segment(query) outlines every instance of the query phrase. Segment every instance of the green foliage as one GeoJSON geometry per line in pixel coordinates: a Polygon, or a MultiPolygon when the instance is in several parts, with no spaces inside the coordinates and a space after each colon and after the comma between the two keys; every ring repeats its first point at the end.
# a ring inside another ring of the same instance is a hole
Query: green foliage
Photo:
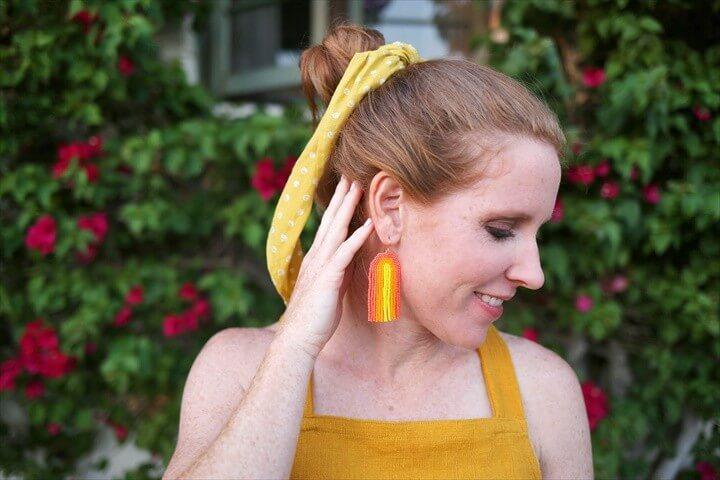
{"type": "MultiPolygon", "coordinates": [[[[15,379],[15,389],[0,392],[22,404],[30,424],[20,430],[0,423],[1,463],[5,475],[14,473],[31,478],[52,478],[74,473],[75,462],[90,451],[102,424],[125,426],[136,443],[167,463],[175,445],[181,394],[190,366],[203,344],[216,332],[226,327],[258,327],[276,321],[284,307],[272,286],[264,262],[266,237],[276,197],[265,199],[250,185],[259,159],[270,158],[278,170],[285,158],[298,154],[309,138],[311,127],[292,106],[280,117],[261,112],[235,121],[210,114],[213,101],[200,87],[189,86],[179,65],[161,62],[154,36],[160,27],[190,11],[201,17],[207,7],[190,2],[161,2],[148,0],[47,2],[20,0],[0,3],[0,47],[2,102],[0,106],[0,200],[1,212],[0,249],[2,258],[0,362],[17,357],[27,324],[40,317],[57,333],[60,351],[77,359],[75,369],[55,379],[24,372],[15,379]],[[175,336],[164,335],[165,318],[190,306],[178,293],[184,282],[191,282],[210,303],[211,315],[197,329],[175,336]],[[63,145],[88,142],[93,137],[102,139],[101,153],[89,161],[99,167],[98,181],[89,181],[83,161],[74,157],[57,179],[53,174],[63,145]],[[53,251],[44,256],[24,244],[30,228],[45,213],[54,217],[57,231],[53,251]],[[107,214],[108,231],[92,261],[82,262],[77,255],[97,241],[93,232],[78,227],[79,218],[98,212],[107,214]],[[141,286],[142,296],[125,325],[113,325],[132,287],[141,286]],[[26,400],[24,390],[34,380],[41,380],[46,388],[42,397],[26,400]],[[84,12],[97,16],[87,27],[74,15],[84,12]],[[122,57],[133,63],[129,73],[121,71],[122,57]],[[45,463],[31,453],[39,449],[46,451],[45,463]],[[62,427],[55,435],[48,430],[53,423],[62,427]]],[[[148,464],[126,474],[130,478],[159,478],[148,464]]]]}
{"type": "MultiPolygon", "coordinates": [[[[511,33],[507,43],[495,43],[489,34],[477,42],[488,49],[492,65],[526,83],[550,104],[563,122],[574,152],[568,152],[570,169],[583,165],[596,167],[605,159],[611,164],[611,174],[586,186],[571,181],[571,169],[564,176],[559,195],[564,205],[563,221],[549,225],[541,250],[548,294],[525,295],[532,308],[545,307],[544,315],[533,320],[517,311],[507,312],[510,330],[534,325],[540,331],[540,341],[565,352],[567,328],[589,341],[588,353],[577,361],[582,381],[592,380],[611,393],[611,412],[593,432],[595,471],[598,478],[649,478],[663,460],[676,456],[676,443],[685,418],[692,415],[717,425],[720,382],[717,366],[720,350],[719,294],[720,290],[720,169],[720,39],[717,28],[720,17],[720,2],[699,2],[519,0],[507,2],[503,11],[503,27],[511,33]],[[620,345],[627,356],[632,379],[627,389],[619,388],[608,345],[620,345]],[[626,291],[610,292],[602,287],[605,281],[618,273],[630,281],[626,291]],[[604,69],[605,79],[598,86],[583,80],[587,67],[604,69]],[[594,306],[584,314],[573,307],[576,295],[590,295],[594,306]],[[609,179],[618,183],[620,193],[614,199],[601,196],[602,184],[609,179]],[[659,203],[647,201],[645,187],[655,184],[661,194],[659,203]]],[[[699,439],[693,451],[694,458],[718,465],[720,433],[716,427],[699,439]]],[[[695,472],[684,472],[682,478],[697,478],[695,472]]]]}

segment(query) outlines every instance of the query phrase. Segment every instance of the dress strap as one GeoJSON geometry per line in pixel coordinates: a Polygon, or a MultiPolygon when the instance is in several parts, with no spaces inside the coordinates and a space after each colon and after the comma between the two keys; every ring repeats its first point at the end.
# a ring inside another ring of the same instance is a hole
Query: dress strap
{"type": "Polygon", "coordinates": [[[483,374],[494,417],[513,418],[525,423],[525,419],[520,392],[516,377],[514,366],[507,345],[494,325],[490,325],[487,334],[486,339],[479,349],[483,374]]]}
{"type": "Polygon", "coordinates": [[[303,414],[304,417],[310,417],[314,416],[313,397],[312,389],[313,387],[313,369],[311,369],[310,376],[307,389],[306,398],[303,414]]]}

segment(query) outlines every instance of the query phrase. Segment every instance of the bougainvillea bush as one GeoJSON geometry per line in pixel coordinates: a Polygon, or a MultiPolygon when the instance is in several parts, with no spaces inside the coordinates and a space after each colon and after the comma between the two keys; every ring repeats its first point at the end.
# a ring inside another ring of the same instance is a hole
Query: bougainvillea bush
{"type": "Polygon", "coordinates": [[[720,283],[720,35],[720,1],[698,2],[520,0],[505,3],[498,26],[477,39],[493,66],[524,82],[550,104],[564,123],[571,146],[552,222],[540,241],[546,284],[540,292],[523,292],[527,305],[507,310],[506,325],[555,349],[571,361],[581,379],[592,432],[596,476],[603,478],[717,478],[720,467],[720,373],[720,322],[718,318],[720,283]]]}
{"type": "MultiPolygon", "coordinates": [[[[174,448],[182,389],[192,361],[210,336],[228,326],[262,326],[276,320],[284,308],[266,273],[264,245],[275,201],[312,130],[302,110],[290,107],[282,116],[263,111],[235,120],[212,115],[213,100],[201,88],[189,86],[179,66],[161,62],[154,36],[160,27],[189,11],[202,18],[205,3],[139,0],[82,2],[9,0],[0,4],[0,208],[1,228],[0,343],[0,469],[30,478],[53,478],[74,473],[76,461],[92,451],[100,430],[110,426],[119,442],[133,441],[166,464],[174,448]],[[27,422],[8,422],[9,405],[19,408],[27,422]]],[[[572,363],[581,378],[593,439],[598,477],[647,477],[675,457],[678,441],[690,450],[680,476],[709,479],[717,470],[718,339],[718,138],[718,49],[708,22],[715,13],[677,4],[574,3],[545,1],[508,3],[501,15],[508,41],[500,34],[480,40],[494,65],[528,83],[552,104],[566,125],[573,148],[551,224],[540,241],[547,282],[540,292],[521,292],[522,306],[509,306],[501,328],[523,335],[558,351],[572,363]]],[[[158,477],[147,464],[125,475],[134,478],[158,477]]],[[[302,236],[308,247],[319,219],[312,215],[302,236]]]]}

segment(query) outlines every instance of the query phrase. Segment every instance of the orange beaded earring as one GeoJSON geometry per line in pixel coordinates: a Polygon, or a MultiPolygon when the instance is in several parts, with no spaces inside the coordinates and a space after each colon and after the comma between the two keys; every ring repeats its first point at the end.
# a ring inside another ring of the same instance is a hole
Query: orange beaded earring
{"type": "Polygon", "coordinates": [[[369,268],[368,301],[368,322],[390,322],[400,318],[400,280],[401,276],[399,260],[395,253],[386,248],[386,252],[377,253],[369,268]]]}

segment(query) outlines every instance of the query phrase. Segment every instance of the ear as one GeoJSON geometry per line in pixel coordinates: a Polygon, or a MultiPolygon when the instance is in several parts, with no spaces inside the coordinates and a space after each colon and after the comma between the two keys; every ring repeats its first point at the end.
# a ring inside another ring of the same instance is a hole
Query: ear
{"type": "Polygon", "coordinates": [[[404,193],[401,185],[386,172],[381,170],[373,178],[367,191],[366,198],[369,215],[373,220],[374,224],[374,228],[381,243],[388,244],[399,241],[402,228],[402,205],[404,193]]]}

